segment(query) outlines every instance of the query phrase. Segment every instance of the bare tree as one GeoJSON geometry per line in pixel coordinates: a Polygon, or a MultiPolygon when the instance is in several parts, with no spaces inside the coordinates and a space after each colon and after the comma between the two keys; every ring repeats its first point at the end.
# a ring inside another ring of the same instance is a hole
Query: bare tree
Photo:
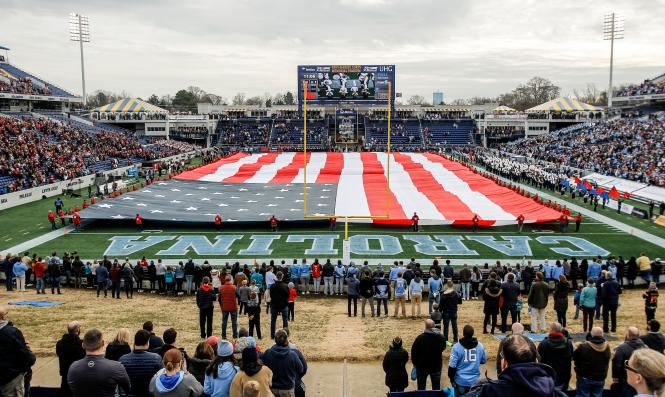
{"type": "Polygon", "coordinates": [[[245,104],[245,93],[238,93],[233,97],[232,102],[232,104],[235,105],[241,105],[245,104]]]}
{"type": "Polygon", "coordinates": [[[408,99],[407,104],[410,105],[422,105],[426,103],[425,99],[423,96],[419,95],[413,95],[408,99]]]}

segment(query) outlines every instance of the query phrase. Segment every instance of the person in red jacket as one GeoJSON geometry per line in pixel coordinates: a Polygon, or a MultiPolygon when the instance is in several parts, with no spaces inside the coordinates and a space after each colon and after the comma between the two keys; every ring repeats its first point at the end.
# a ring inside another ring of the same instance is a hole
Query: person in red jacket
{"type": "Polygon", "coordinates": [[[71,209],[70,208],[67,212],[67,216],[71,217],[69,219],[69,223],[71,224],[73,223],[73,219],[72,218],[74,214],[75,211],[71,209]]]}
{"type": "Polygon", "coordinates": [[[219,230],[221,229],[222,219],[221,215],[217,213],[214,219],[214,223],[217,230],[219,230]]]}
{"type": "Polygon", "coordinates": [[[518,233],[521,233],[522,231],[525,219],[525,217],[521,214],[517,217],[518,233]]]}
{"type": "Polygon", "coordinates": [[[271,215],[273,216],[270,219],[270,224],[271,230],[272,232],[276,232],[278,228],[278,220],[275,215],[271,215]]]}
{"type": "Polygon", "coordinates": [[[337,220],[336,217],[331,217],[330,220],[330,231],[335,231],[336,229],[337,220]]]}
{"type": "Polygon", "coordinates": [[[224,284],[221,286],[218,300],[222,313],[222,339],[226,340],[228,317],[231,316],[232,328],[232,333],[233,339],[237,339],[237,320],[238,310],[236,292],[236,287],[233,285],[231,275],[226,275],[224,284]]]}
{"type": "Polygon", "coordinates": [[[75,230],[77,233],[80,229],[80,225],[81,219],[79,214],[77,213],[79,212],[75,212],[73,216],[73,222],[75,229],[75,230]]]}
{"type": "Polygon", "coordinates": [[[314,293],[316,294],[320,294],[321,276],[322,267],[321,265],[316,258],[314,262],[311,266],[311,272],[314,283],[314,293]]]}
{"type": "Polygon", "coordinates": [[[35,277],[36,282],[35,286],[37,294],[45,294],[45,282],[44,278],[46,270],[46,266],[44,262],[40,256],[33,266],[33,270],[35,277]]]}
{"type": "Polygon", "coordinates": [[[82,208],[85,209],[86,209],[88,205],[87,200],[83,199],[85,200],[82,203],[82,208]]]}
{"type": "Polygon", "coordinates": [[[56,231],[57,227],[55,220],[55,215],[52,210],[49,210],[48,214],[47,215],[49,223],[51,223],[51,229],[56,231]]]}
{"type": "Polygon", "coordinates": [[[60,220],[63,227],[66,226],[66,222],[65,217],[66,214],[62,209],[58,211],[58,216],[60,220]]]}
{"type": "Polygon", "coordinates": [[[143,218],[140,214],[136,214],[135,221],[136,226],[138,231],[141,232],[143,231],[143,218]]]}
{"type": "Polygon", "coordinates": [[[419,228],[418,224],[419,220],[419,217],[415,211],[411,219],[412,221],[413,231],[418,232],[419,228]]]}
{"type": "Polygon", "coordinates": [[[95,204],[96,203],[96,199],[97,198],[93,197],[91,199],[91,204],[95,204]]]}
{"type": "Polygon", "coordinates": [[[575,218],[575,223],[576,225],[575,232],[579,232],[581,223],[582,221],[582,216],[579,212],[575,218]]]}
{"type": "Polygon", "coordinates": [[[477,214],[474,214],[473,218],[472,219],[472,229],[474,233],[478,231],[479,218],[477,214]]]}
{"type": "Polygon", "coordinates": [[[560,216],[559,222],[560,220],[560,232],[562,233],[566,233],[569,221],[567,216],[564,214],[560,216]]]}
{"type": "Polygon", "coordinates": [[[288,304],[289,310],[289,314],[290,322],[294,322],[295,310],[295,302],[297,295],[297,291],[295,287],[294,283],[291,282],[288,284],[289,290],[288,304]]]}

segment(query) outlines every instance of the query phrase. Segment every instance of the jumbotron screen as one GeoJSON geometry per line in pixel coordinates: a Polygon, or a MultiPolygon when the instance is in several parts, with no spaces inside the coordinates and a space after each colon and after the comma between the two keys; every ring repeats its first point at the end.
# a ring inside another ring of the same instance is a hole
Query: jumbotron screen
{"type": "Polygon", "coordinates": [[[369,104],[384,104],[388,102],[389,83],[391,83],[391,99],[394,103],[395,93],[395,65],[299,65],[298,70],[298,92],[299,104],[303,103],[304,83],[307,83],[307,103],[317,104],[358,103],[369,104]]]}

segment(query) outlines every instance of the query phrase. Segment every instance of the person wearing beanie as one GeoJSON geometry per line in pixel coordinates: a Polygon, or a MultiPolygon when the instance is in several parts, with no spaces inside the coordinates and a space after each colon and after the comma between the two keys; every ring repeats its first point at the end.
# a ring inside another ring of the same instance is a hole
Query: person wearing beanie
{"type": "Polygon", "coordinates": [[[271,389],[273,372],[266,366],[258,363],[258,354],[255,347],[247,347],[242,350],[242,363],[240,367],[240,371],[234,376],[230,389],[230,397],[242,397],[245,391],[245,386],[251,381],[257,382],[259,386],[259,392],[258,396],[263,397],[273,397],[271,389]]]}
{"type": "Polygon", "coordinates": [[[398,336],[393,339],[391,346],[384,356],[382,365],[385,373],[385,385],[389,388],[390,392],[403,392],[407,387],[409,382],[406,368],[409,358],[409,354],[402,346],[402,338],[398,336]]]}
{"type": "Polygon", "coordinates": [[[183,356],[177,349],[171,349],[164,354],[163,360],[164,368],[160,370],[155,374],[150,383],[149,390],[151,396],[159,397],[163,396],[168,397],[180,397],[199,396],[203,392],[203,388],[193,375],[183,370],[183,356]]]}
{"type": "Polygon", "coordinates": [[[219,340],[218,337],[214,336],[211,336],[207,338],[206,343],[210,345],[212,347],[213,351],[214,353],[215,351],[216,353],[219,340]]]}
{"type": "Polygon", "coordinates": [[[199,310],[199,321],[201,340],[212,335],[214,305],[215,299],[215,295],[210,284],[210,280],[206,277],[204,277],[201,287],[196,293],[196,303],[199,310]]]}
{"type": "Polygon", "coordinates": [[[206,370],[204,382],[203,392],[211,397],[224,397],[229,396],[230,387],[233,379],[240,370],[235,365],[235,361],[233,356],[234,350],[233,346],[228,340],[220,340],[217,347],[217,355],[206,370]]]}

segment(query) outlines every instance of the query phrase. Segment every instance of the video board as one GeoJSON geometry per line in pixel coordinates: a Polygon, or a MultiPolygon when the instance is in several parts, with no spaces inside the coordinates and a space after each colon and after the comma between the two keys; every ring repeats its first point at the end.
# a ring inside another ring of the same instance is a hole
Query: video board
{"type": "Polygon", "coordinates": [[[307,104],[337,104],[341,103],[376,104],[384,104],[388,103],[389,83],[391,86],[390,90],[391,102],[394,103],[395,95],[395,65],[299,65],[298,70],[298,97],[300,106],[302,106],[304,93],[304,84],[307,83],[307,104]]]}

